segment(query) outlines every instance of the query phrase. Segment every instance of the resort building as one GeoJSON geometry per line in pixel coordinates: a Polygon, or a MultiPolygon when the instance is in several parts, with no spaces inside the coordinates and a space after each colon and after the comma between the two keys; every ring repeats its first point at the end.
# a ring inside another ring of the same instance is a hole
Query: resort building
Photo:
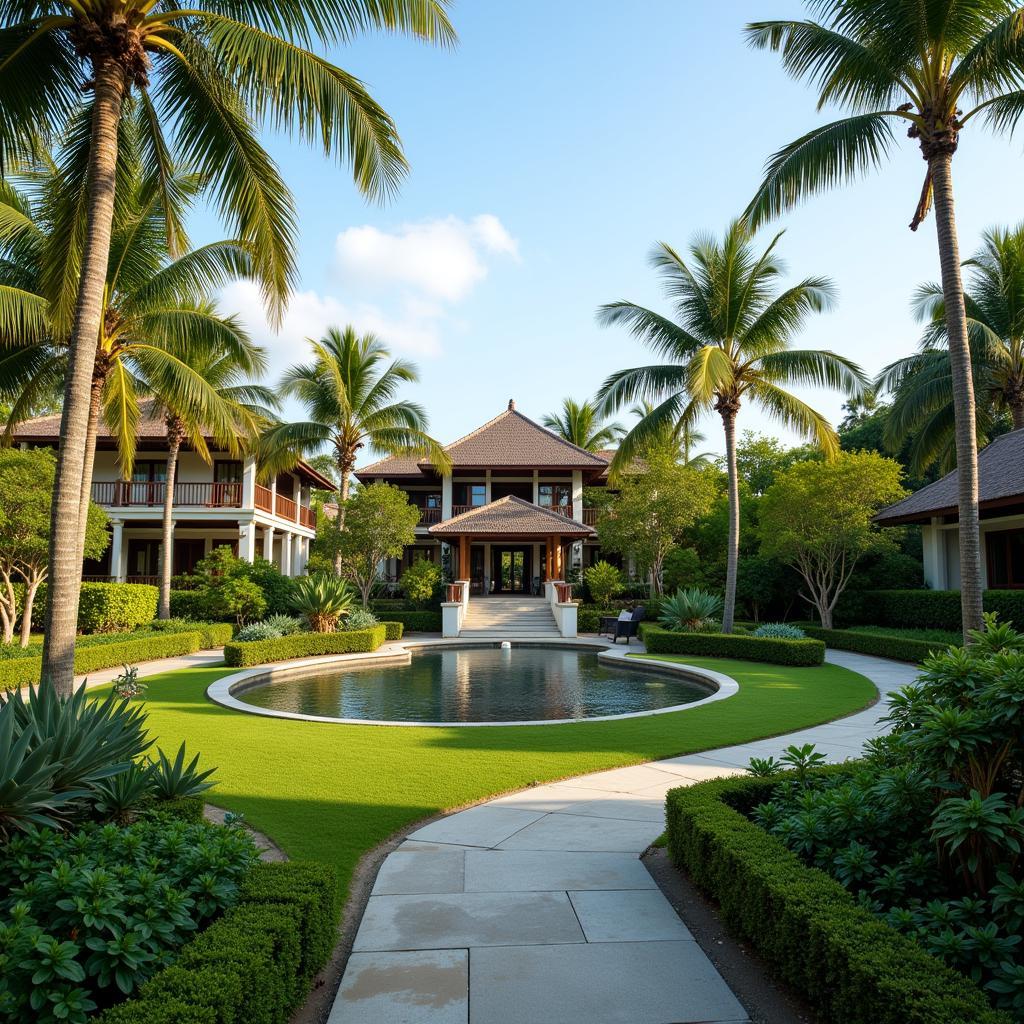
{"type": "MultiPolygon", "coordinates": [[[[334,484],[305,463],[271,481],[258,483],[255,459],[235,459],[225,452],[214,452],[211,466],[194,452],[183,449],[178,457],[174,494],[173,574],[187,573],[215,547],[225,545],[250,562],[258,555],[270,560],[289,576],[304,574],[317,517],[309,505],[310,488],[333,488],[334,484]]],[[[144,403],[131,479],[122,478],[114,439],[101,423],[90,495],[108,513],[112,540],[101,560],[85,562],[85,580],[156,583],[159,571],[168,448],[165,418],[153,415],[151,403],[144,403]]],[[[13,443],[28,447],[57,447],[61,418],[59,414],[24,421],[14,432],[13,443]]]]}
{"type": "MultiPolygon", "coordinates": [[[[1024,588],[1024,428],[997,437],[979,452],[979,501],[981,528],[983,586],[988,589],[1024,588]]],[[[924,581],[932,589],[960,589],[957,473],[954,471],[880,512],[874,519],[881,526],[920,525],[922,529],[924,581]]]]}
{"type": "Polygon", "coordinates": [[[605,486],[612,452],[592,453],[568,442],[517,411],[512,400],[504,412],[444,448],[452,462],[452,474],[443,477],[428,458],[390,457],[355,471],[362,483],[381,481],[400,487],[421,510],[416,543],[407,547],[401,559],[390,559],[386,575],[394,581],[415,559],[428,559],[440,563],[450,558],[449,578],[470,580],[470,594],[540,594],[546,580],[563,580],[574,570],[586,567],[599,557],[594,527],[596,510],[585,506],[584,487],[605,486]]]}

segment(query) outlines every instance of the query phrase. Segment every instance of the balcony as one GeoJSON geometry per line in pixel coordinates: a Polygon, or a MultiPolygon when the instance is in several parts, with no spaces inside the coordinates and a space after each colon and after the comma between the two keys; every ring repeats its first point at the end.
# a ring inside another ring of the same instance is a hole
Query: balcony
{"type": "Polygon", "coordinates": [[[293,500],[264,486],[257,484],[254,491],[254,504],[256,509],[276,515],[281,518],[298,523],[308,528],[316,530],[317,515],[309,508],[298,504],[293,500]]]}
{"type": "Polygon", "coordinates": [[[564,505],[559,505],[540,503],[539,507],[549,512],[561,515],[569,519],[573,519],[574,507],[572,504],[564,505]]]}
{"type": "Polygon", "coordinates": [[[583,508],[583,523],[588,526],[595,527],[597,524],[598,512],[599,510],[595,508],[583,508]]]}
{"type": "Polygon", "coordinates": [[[419,526],[427,527],[441,522],[441,509],[434,507],[425,507],[420,510],[419,526]]]}

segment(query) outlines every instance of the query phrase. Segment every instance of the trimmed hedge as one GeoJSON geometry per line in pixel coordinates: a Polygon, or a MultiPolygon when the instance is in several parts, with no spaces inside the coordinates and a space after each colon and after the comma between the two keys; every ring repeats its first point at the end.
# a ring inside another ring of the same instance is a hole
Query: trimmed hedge
{"type": "Polygon", "coordinates": [[[293,1010],[301,1004],[317,971],[325,964],[336,941],[339,912],[337,877],[329,867],[311,862],[258,863],[246,877],[239,888],[239,903],[183,947],[175,964],[157,974],[139,990],[138,995],[98,1016],[96,1024],[286,1024],[293,1010]]]}
{"type": "MultiPolygon", "coordinates": [[[[438,611],[397,611],[388,609],[385,613],[389,622],[401,624],[406,632],[418,631],[423,632],[442,632],[442,614],[438,611]]],[[[388,639],[393,639],[389,635],[388,639]]]]}
{"type": "MultiPolygon", "coordinates": [[[[960,592],[956,590],[882,590],[866,591],[854,624],[870,624],[886,626],[916,628],[939,628],[957,631],[961,629],[961,615],[960,592]]],[[[997,612],[1001,620],[1013,622],[1024,628],[1024,590],[987,590],[983,592],[984,610],[997,612]]]]}
{"type": "Polygon", "coordinates": [[[152,585],[124,583],[82,583],[79,602],[78,629],[83,632],[110,632],[131,630],[150,622],[157,616],[158,588],[152,585]]]}
{"type": "Polygon", "coordinates": [[[386,628],[383,623],[368,629],[327,633],[300,633],[264,641],[237,642],[226,644],[224,648],[225,664],[232,667],[243,667],[298,658],[337,654],[373,652],[385,642],[386,628]]]}
{"type": "Polygon", "coordinates": [[[404,631],[404,623],[397,621],[382,621],[379,623],[385,627],[385,641],[396,641],[402,639],[404,631]]]}
{"type": "Polygon", "coordinates": [[[175,618],[196,619],[206,619],[206,613],[204,595],[201,591],[180,590],[172,589],[170,595],[170,615],[175,618]]]}
{"type": "Polygon", "coordinates": [[[641,634],[648,653],[658,653],[732,658],[793,666],[820,666],[824,662],[825,644],[819,639],[790,640],[731,634],[674,632],[652,625],[641,625],[641,634]]]}
{"type": "Polygon", "coordinates": [[[825,629],[817,626],[803,625],[801,627],[808,636],[822,641],[830,648],[850,651],[918,664],[933,651],[944,649],[945,645],[937,641],[928,641],[857,632],[851,630],[825,629]]]}
{"type": "Polygon", "coordinates": [[[200,637],[200,645],[203,650],[219,648],[230,642],[234,634],[234,627],[231,623],[223,622],[215,622],[193,621],[172,625],[167,624],[165,620],[155,620],[151,627],[158,632],[169,633],[196,632],[200,637]]]}
{"type": "MultiPolygon", "coordinates": [[[[198,632],[164,632],[121,642],[78,647],[75,652],[74,667],[76,674],[84,674],[102,669],[194,653],[200,649],[201,637],[198,632]]],[[[39,682],[42,668],[42,656],[11,659],[0,662],[0,687],[11,689],[39,682]]]]}
{"type": "Polygon", "coordinates": [[[158,801],[148,809],[148,813],[154,815],[191,823],[202,821],[204,817],[204,802],[201,796],[187,796],[166,800],[158,801]]]}
{"type": "Polygon", "coordinates": [[[945,966],[919,946],[858,905],[843,886],[823,872],[803,864],[795,854],[740,813],[767,799],[777,780],[729,778],[671,790],[667,796],[668,849],[673,860],[705,892],[718,901],[721,916],[734,932],[752,942],[785,982],[794,987],[817,1010],[822,1019],[847,1024],[1010,1024],[1010,1018],[992,1007],[985,995],[965,976],[945,966]]]}

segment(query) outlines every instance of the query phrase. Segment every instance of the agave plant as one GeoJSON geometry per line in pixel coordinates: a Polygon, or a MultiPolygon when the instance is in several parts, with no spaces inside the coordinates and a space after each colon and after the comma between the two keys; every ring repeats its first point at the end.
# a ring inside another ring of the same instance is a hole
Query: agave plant
{"type": "Polygon", "coordinates": [[[314,632],[334,632],[339,619],[348,613],[354,598],[351,588],[342,579],[325,573],[319,573],[296,579],[292,602],[292,607],[306,618],[314,632]]]}
{"type": "Polygon", "coordinates": [[[96,784],[94,788],[95,795],[94,806],[98,813],[121,823],[127,822],[132,816],[134,812],[150,801],[152,794],[152,784],[151,775],[147,768],[137,762],[131,762],[127,769],[96,784]]]}
{"type": "Polygon", "coordinates": [[[148,773],[151,791],[158,800],[168,800],[197,795],[211,788],[215,784],[206,781],[216,769],[198,770],[198,753],[186,766],[185,761],[185,742],[181,743],[173,762],[169,760],[163,750],[158,749],[156,761],[151,762],[148,773]]]}
{"type": "Polygon", "coordinates": [[[715,624],[723,609],[723,602],[719,596],[697,588],[680,589],[675,595],[668,597],[662,602],[659,620],[666,628],[675,632],[699,632],[707,629],[715,624]]]}

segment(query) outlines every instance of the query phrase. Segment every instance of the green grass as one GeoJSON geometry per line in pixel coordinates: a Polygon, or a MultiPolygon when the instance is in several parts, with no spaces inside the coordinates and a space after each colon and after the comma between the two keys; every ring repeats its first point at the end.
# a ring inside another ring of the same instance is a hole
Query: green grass
{"type": "Polygon", "coordinates": [[[218,766],[216,787],[210,801],[244,814],[248,822],[274,839],[289,855],[330,862],[346,885],[358,860],[370,848],[417,820],[538,781],[548,781],[587,772],[741,742],[802,728],[856,711],[870,703],[876,692],[869,680],[842,667],[787,668],[720,659],[669,658],[714,668],[737,679],[742,686],[737,696],[688,711],[621,721],[531,727],[442,728],[353,726],[285,720],[234,712],[207,701],[205,687],[231,670],[222,667],[183,670],[146,678],[150,731],[166,751],[174,751],[183,739],[207,766],[218,766]]]}
{"type": "Polygon", "coordinates": [[[906,628],[875,626],[852,626],[848,631],[883,636],[935,642],[950,645],[961,645],[963,641],[962,633],[935,628],[906,628]]]}

